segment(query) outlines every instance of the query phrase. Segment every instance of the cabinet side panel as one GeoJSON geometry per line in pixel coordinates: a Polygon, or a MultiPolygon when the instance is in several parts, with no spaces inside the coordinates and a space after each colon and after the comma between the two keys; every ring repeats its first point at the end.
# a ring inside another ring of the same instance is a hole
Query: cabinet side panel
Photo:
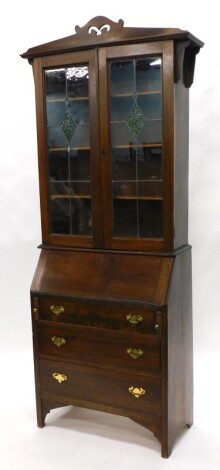
{"type": "Polygon", "coordinates": [[[37,336],[37,325],[36,320],[38,319],[39,311],[39,299],[37,296],[31,295],[31,302],[32,324],[33,346],[34,371],[35,375],[35,390],[36,402],[37,422],[39,427],[44,427],[44,420],[46,412],[43,408],[43,404],[41,400],[40,393],[40,386],[39,363],[38,341],[37,336]]]}
{"type": "Polygon", "coordinates": [[[173,235],[174,219],[174,174],[174,130],[174,91],[173,78],[174,72],[173,68],[174,60],[173,43],[168,41],[164,44],[163,69],[163,100],[164,104],[163,109],[163,162],[164,168],[163,172],[164,198],[163,204],[164,208],[164,229],[165,251],[172,251],[174,247],[173,235]]]}
{"type": "Polygon", "coordinates": [[[193,421],[193,342],[192,319],[191,258],[191,250],[188,248],[182,252],[175,258],[168,303],[168,399],[168,448],[171,452],[172,445],[177,435],[186,425],[191,426],[193,421]]]}
{"type": "Polygon", "coordinates": [[[33,64],[33,68],[35,87],[36,113],[37,132],[38,152],[39,181],[40,191],[41,218],[42,235],[42,239],[46,244],[48,241],[48,234],[49,230],[48,223],[48,207],[47,184],[47,169],[46,150],[45,143],[46,139],[45,132],[45,120],[44,95],[42,73],[42,63],[40,58],[34,60],[33,64]]]}
{"type": "Polygon", "coordinates": [[[177,248],[188,243],[188,165],[189,143],[189,90],[181,83],[175,84],[175,164],[174,162],[175,171],[174,202],[175,200],[174,214],[175,236],[175,248],[177,248]]]}

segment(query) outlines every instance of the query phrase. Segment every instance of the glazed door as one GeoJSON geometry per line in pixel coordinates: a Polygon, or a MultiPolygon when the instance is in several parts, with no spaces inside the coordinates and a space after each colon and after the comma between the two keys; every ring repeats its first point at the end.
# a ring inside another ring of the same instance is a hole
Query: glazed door
{"type": "Polygon", "coordinates": [[[69,54],[36,60],[34,66],[35,79],[37,83],[36,90],[38,133],[40,137],[39,142],[41,208],[42,216],[43,242],[58,245],[80,246],[84,247],[101,246],[102,222],[100,200],[100,192],[96,182],[100,181],[98,100],[97,95],[97,58],[96,51],[90,51],[81,53],[69,54]]]}
{"type": "Polygon", "coordinates": [[[100,50],[99,55],[100,81],[100,115],[103,183],[104,193],[104,238],[105,248],[140,250],[154,250],[172,249],[173,237],[173,47],[171,42],[112,47],[100,50]]]}

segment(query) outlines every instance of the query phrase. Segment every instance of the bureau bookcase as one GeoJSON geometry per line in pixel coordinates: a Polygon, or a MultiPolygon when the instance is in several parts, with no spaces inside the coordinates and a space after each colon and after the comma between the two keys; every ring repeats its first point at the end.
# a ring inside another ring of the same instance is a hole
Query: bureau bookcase
{"type": "Polygon", "coordinates": [[[124,27],[122,19],[116,23],[105,17],[95,17],[82,28],[78,26],[74,35],[29,49],[22,56],[32,63],[35,83],[42,235],[41,253],[31,288],[31,299],[38,426],[43,427],[47,413],[58,406],[73,405],[103,411],[128,417],[152,431],[160,442],[163,458],[170,455],[175,438],[185,426],[191,427],[193,420],[192,315],[191,248],[188,244],[188,178],[189,88],[193,81],[195,58],[203,43],[188,32],[177,29],[124,27]]]}

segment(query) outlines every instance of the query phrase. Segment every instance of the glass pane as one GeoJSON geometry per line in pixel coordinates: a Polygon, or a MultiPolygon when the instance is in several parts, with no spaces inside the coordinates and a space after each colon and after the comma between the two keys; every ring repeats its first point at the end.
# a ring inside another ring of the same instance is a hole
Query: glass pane
{"type": "Polygon", "coordinates": [[[113,195],[115,199],[123,199],[132,198],[136,199],[137,193],[137,188],[136,181],[134,184],[133,182],[121,181],[122,182],[113,183],[113,195]]]}
{"type": "Polygon", "coordinates": [[[149,58],[141,59],[136,61],[136,88],[138,93],[145,93],[151,91],[162,91],[161,66],[161,57],[147,57],[149,58]]]}
{"type": "Polygon", "coordinates": [[[50,184],[50,193],[51,199],[56,199],[60,197],[65,197],[63,198],[69,197],[69,183],[67,182],[63,182],[51,181],[50,184]]]}
{"type": "Polygon", "coordinates": [[[137,202],[132,200],[121,200],[113,199],[114,213],[114,235],[117,236],[132,237],[136,237],[137,233],[137,202]]]}
{"type": "Polygon", "coordinates": [[[139,234],[141,238],[162,238],[162,201],[152,201],[138,200],[139,212],[139,234]]]}
{"type": "Polygon", "coordinates": [[[78,125],[76,128],[75,132],[71,141],[71,147],[82,149],[80,148],[89,148],[90,140],[90,130],[89,125],[78,125]]]}
{"type": "Polygon", "coordinates": [[[55,234],[69,234],[71,229],[70,224],[70,199],[68,198],[63,198],[58,197],[54,198],[51,198],[50,204],[51,226],[51,232],[55,234]]]}
{"type": "Polygon", "coordinates": [[[52,101],[48,101],[47,104],[47,125],[50,126],[59,126],[66,111],[66,106],[65,101],[56,101],[58,102],[52,101]]]}
{"type": "Polygon", "coordinates": [[[139,181],[138,184],[138,198],[157,200],[158,199],[162,199],[163,194],[163,190],[162,181],[151,181],[147,180],[149,181],[139,181]]]}
{"type": "Polygon", "coordinates": [[[158,147],[152,146],[147,147],[146,145],[142,147],[138,147],[137,152],[137,176],[138,180],[162,180],[162,149],[159,145],[158,147]]]}
{"type": "Polygon", "coordinates": [[[89,67],[85,66],[74,67],[68,68],[66,69],[67,87],[67,96],[70,98],[77,98],[88,97],[88,91],[89,73],[88,68],[89,67]]]}
{"type": "Polygon", "coordinates": [[[71,67],[45,71],[47,130],[48,156],[49,179],[51,232],[57,234],[82,235],[91,235],[92,231],[91,200],[90,150],[90,128],[89,124],[90,118],[89,93],[89,73],[87,65],[76,67],[71,67]]]}
{"type": "Polygon", "coordinates": [[[155,94],[139,95],[137,99],[137,103],[143,114],[145,120],[154,119],[162,119],[162,110],[161,93],[157,93],[155,94]]]}
{"type": "Polygon", "coordinates": [[[63,132],[61,127],[48,127],[47,132],[47,139],[48,143],[49,151],[53,151],[50,149],[53,149],[55,151],[61,148],[65,150],[66,148],[67,150],[68,143],[64,133],[63,132]]]}
{"type": "Polygon", "coordinates": [[[54,98],[57,102],[58,99],[65,99],[66,95],[66,85],[65,70],[66,69],[63,68],[59,69],[49,70],[45,71],[46,91],[46,96],[48,100],[53,100],[54,98]]]}
{"type": "Polygon", "coordinates": [[[82,199],[74,197],[72,198],[71,199],[71,215],[72,233],[76,235],[91,235],[92,231],[91,208],[91,199],[82,199]]]}
{"type": "Polygon", "coordinates": [[[136,179],[136,153],[133,147],[129,148],[120,148],[112,149],[112,174],[113,180],[132,180],[136,179]]]}
{"type": "Polygon", "coordinates": [[[122,147],[120,146],[128,147],[134,144],[134,137],[126,123],[127,122],[120,122],[120,121],[111,124],[111,129],[112,147],[122,147]]]}
{"type": "Polygon", "coordinates": [[[91,186],[90,182],[79,182],[81,183],[76,182],[72,182],[70,185],[70,193],[75,197],[79,197],[82,199],[87,199],[91,197],[91,186]]]}
{"type": "Polygon", "coordinates": [[[111,91],[111,95],[118,94],[134,93],[134,65],[133,61],[114,61],[116,62],[111,62],[110,67],[110,73],[111,91]]]}
{"type": "Polygon", "coordinates": [[[148,143],[161,143],[162,141],[162,121],[160,120],[148,120],[144,125],[139,137],[139,143],[143,144],[148,143]]]}
{"type": "Polygon", "coordinates": [[[162,236],[163,181],[162,142],[162,76],[161,71],[162,63],[161,58],[156,56],[139,59],[112,61],[109,65],[110,109],[111,156],[112,182],[113,226],[113,236],[122,236],[142,238],[157,238],[162,236]]]}
{"type": "Polygon", "coordinates": [[[67,181],[68,179],[68,170],[69,172],[68,163],[68,152],[66,151],[50,151],[49,154],[49,179],[55,181],[67,181]]]}
{"type": "Polygon", "coordinates": [[[70,153],[70,179],[73,180],[90,180],[90,151],[88,150],[71,150],[70,153]]]}
{"type": "Polygon", "coordinates": [[[119,96],[119,97],[116,95],[111,98],[111,121],[114,122],[114,121],[118,122],[122,121],[126,121],[127,118],[131,109],[135,102],[133,96],[119,96]]]}
{"type": "Polygon", "coordinates": [[[70,103],[69,109],[73,118],[77,125],[82,124],[88,124],[89,122],[89,101],[87,100],[83,100],[77,101],[77,100],[70,103]]]}

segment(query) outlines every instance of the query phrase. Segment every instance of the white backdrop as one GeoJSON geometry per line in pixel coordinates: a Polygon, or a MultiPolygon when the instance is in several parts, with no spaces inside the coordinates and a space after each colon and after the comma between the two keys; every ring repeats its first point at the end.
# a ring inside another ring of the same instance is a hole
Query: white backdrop
{"type": "MultiPolygon", "coordinates": [[[[180,3],[175,0],[166,0],[129,2],[125,0],[113,4],[96,0],[84,3],[67,0],[63,2],[52,0],[33,2],[22,0],[5,3],[0,22],[1,56],[0,89],[0,219],[1,223],[0,238],[1,267],[0,274],[1,304],[1,336],[0,347],[3,354],[22,353],[26,351],[31,358],[31,331],[29,307],[29,289],[39,253],[36,246],[41,242],[38,184],[34,89],[31,66],[18,56],[30,47],[75,33],[75,24],[83,25],[91,18],[98,15],[106,16],[115,21],[122,17],[126,26],[149,27],[176,27],[188,30],[206,44],[197,57],[194,82],[190,92],[190,129],[189,242],[193,247],[193,295],[194,317],[194,345],[195,357],[203,358],[210,372],[210,365],[207,359],[211,353],[213,370],[219,371],[219,365],[213,366],[216,355],[219,351],[220,321],[219,309],[220,297],[219,269],[220,263],[220,154],[220,56],[217,49],[218,45],[219,16],[216,11],[217,5],[216,0],[211,0],[207,3],[200,3],[189,0],[180,3]]],[[[212,390],[217,390],[218,383],[214,374],[210,377],[212,390]]]]}

